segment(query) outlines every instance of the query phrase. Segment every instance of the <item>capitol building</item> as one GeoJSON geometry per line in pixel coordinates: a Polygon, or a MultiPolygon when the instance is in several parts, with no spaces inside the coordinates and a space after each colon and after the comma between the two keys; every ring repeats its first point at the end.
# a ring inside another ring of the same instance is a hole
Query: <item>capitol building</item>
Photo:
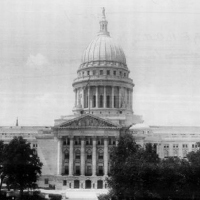
{"type": "Polygon", "coordinates": [[[22,136],[31,143],[31,147],[35,149],[43,164],[42,171],[42,175],[37,183],[41,187],[55,187],[56,189],[79,188],[88,189],[92,188],[97,189],[102,189],[107,188],[106,179],[110,171],[110,159],[112,155],[111,149],[118,144],[118,140],[121,134],[128,132],[132,133],[137,143],[143,146],[147,143],[155,144],[157,152],[160,158],[172,156],[177,157],[186,157],[188,152],[197,150],[196,142],[200,141],[200,127],[184,127],[160,126],[154,127],[148,126],[144,126],[141,116],[135,115],[133,109],[133,93],[134,83],[130,76],[130,72],[123,49],[114,41],[110,35],[104,8],[99,23],[100,28],[95,39],[93,39],[83,53],[82,59],[78,68],[77,66],[77,76],[72,84],[75,98],[73,111],[74,115],[64,116],[55,120],[54,126],[50,127],[22,126],[0,127],[0,139],[7,143],[15,136],[22,136]]]}

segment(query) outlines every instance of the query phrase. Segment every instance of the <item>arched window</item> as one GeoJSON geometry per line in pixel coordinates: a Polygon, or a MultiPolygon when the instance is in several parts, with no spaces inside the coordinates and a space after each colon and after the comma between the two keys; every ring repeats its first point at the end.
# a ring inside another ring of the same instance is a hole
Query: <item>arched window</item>
{"type": "Polygon", "coordinates": [[[100,95],[100,102],[99,107],[102,108],[103,106],[103,95],[100,95]]]}
{"type": "Polygon", "coordinates": [[[93,95],[93,100],[92,107],[96,107],[96,97],[97,96],[93,95]]]}

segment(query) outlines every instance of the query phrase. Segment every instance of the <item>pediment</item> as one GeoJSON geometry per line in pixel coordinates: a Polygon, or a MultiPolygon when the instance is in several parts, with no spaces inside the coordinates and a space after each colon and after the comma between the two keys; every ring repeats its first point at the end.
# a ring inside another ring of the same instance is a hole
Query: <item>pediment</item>
{"type": "Polygon", "coordinates": [[[116,129],[121,128],[120,126],[113,123],[108,120],[103,119],[90,114],[86,114],[86,115],[81,116],[68,121],[64,122],[61,124],[57,126],[55,126],[55,128],[62,129],[66,128],[67,129],[71,129],[88,128],[107,128],[116,129]]]}

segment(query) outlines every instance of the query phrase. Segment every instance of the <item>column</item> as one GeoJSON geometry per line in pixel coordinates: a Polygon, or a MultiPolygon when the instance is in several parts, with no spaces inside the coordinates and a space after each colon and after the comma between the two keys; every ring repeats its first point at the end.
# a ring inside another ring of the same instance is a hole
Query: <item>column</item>
{"type": "Polygon", "coordinates": [[[112,86],[112,108],[114,108],[114,86],[112,86]]]}
{"type": "Polygon", "coordinates": [[[108,174],[108,137],[105,137],[104,140],[104,176],[107,176],[108,174]]]}
{"type": "Polygon", "coordinates": [[[104,86],[104,103],[103,101],[104,105],[104,108],[106,108],[106,86],[104,86]]]}
{"type": "Polygon", "coordinates": [[[88,105],[89,111],[91,106],[90,101],[90,86],[88,86],[88,105]]]}
{"type": "Polygon", "coordinates": [[[92,176],[96,176],[96,137],[93,137],[93,144],[92,159],[92,176]]]}
{"type": "Polygon", "coordinates": [[[116,146],[118,146],[119,141],[119,137],[116,137],[116,146]]]}
{"type": "Polygon", "coordinates": [[[84,176],[85,174],[85,138],[83,137],[81,137],[81,175],[84,176]]]}
{"type": "Polygon", "coordinates": [[[84,108],[84,88],[82,88],[82,103],[81,101],[82,105],[82,108],[84,108]]]}
{"type": "Polygon", "coordinates": [[[62,173],[62,141],[59,137],[58,139],[57,148],[57,175],[61,175],[62,173]]]}
{"type": "Polygon", "coordinates": [[[75,89],[75,107],[77,107],[77,89],[75,89]]]}
{"type": "Polygon", "coordinates": [[[99,98],[98,91],[98,86],[96,86],[96,108],[98,108],[98,102],[99,98]]]}
{"type": "Polygon", "coordinates": [[[132,94],[133,96],[133,91],[131,89],[130,94],[131,98],[129,99],[131,100],[130,105],[132,110],[132,105],[133,101],[132,103],[133,99],[133,98],[132,94]]]}
{"type": "Polygon", "coordinates": [[[70,137],[70,150],[69,155],[70,153],[69,158],[69,176],[72,176],[73,174],[73,159],[74,161],[73,156],[74,152],[73,154],[74,139],[73,137],[70,137]]]}

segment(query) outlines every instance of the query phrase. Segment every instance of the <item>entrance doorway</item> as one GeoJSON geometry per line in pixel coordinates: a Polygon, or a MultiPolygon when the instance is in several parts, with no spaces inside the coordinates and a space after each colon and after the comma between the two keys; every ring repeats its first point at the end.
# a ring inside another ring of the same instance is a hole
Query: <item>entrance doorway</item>
{"type": "Polygon", "coordinates": [[[85,188],[87,189],[91,189],[91,180],[86,180],[85,183],[85,188]]]}
{"type": "Polygon", "coordinates": [[[103,189],[103,181],[102,180],[98,180],[97,183],[97,189],[103,189]]]}
{"type": "Polygon", "coordinates": [[[80,186],[80,181],[78,180],[74,180],[74,188],[79,188],[80,186]]]}

